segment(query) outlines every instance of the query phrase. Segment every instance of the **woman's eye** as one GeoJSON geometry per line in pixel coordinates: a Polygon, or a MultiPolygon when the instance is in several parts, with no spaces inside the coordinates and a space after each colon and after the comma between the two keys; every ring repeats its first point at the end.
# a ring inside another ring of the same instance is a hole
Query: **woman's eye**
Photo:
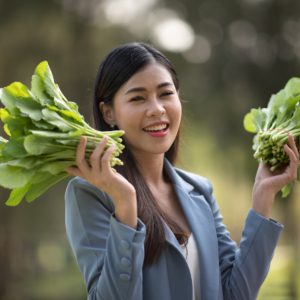
{"type": "Polygon", "coordinates": [[[165,92],[161,94],[162,97],[169,96],[174,94],[174,92],[170,91],[166,92],[165,92]]]}
{"type": "Polygon", "coordinates": [[[145,99],[141,96],[136,96],[132,98],[131,97],[130,101],[137,101],[145,99]]]}

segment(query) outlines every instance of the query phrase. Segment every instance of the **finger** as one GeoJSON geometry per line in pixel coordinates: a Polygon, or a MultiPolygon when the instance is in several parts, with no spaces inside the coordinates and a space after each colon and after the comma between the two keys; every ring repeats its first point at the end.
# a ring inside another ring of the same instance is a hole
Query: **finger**
{"type": "Polygon", "coordinates": [[[286,178],[290,181],[295,180],[297,176],[298,160],[295,154],[291,148],[286,144],[285,146],[284,144],[284,149],[287,155],[289,156],[290,162],[289,166],[286,169],[284,173],[288,178],[286,178]]]}
{"type": "Polygon", "coordinates": [[[108,139],[105,135],[102,140],[94,150],[90,156],[89,162],[90,160],[90,166],[91,164],[92,168],[96,169],[96,171],[100,171],[100,159],[104,152],[104,150],[108,140],[108,139]]]}
{"type": "Polygon", "coordinates": [[[103,172],[110,172],[111,170],[110,162],[112,155],[115,150],[115,146],[113,143],[106,151],[101,160],[101,168],[103,172]]]}
{"type": "Polygon", "coordinates": [[[80,139],[80,141],[77,147],[76,154],[76,163],[79,169],[83,171],[81,172],[88,172],[89,170],[89,166],[87,162],[86,163],[85,154],[87,141],[87,137],[82,136],[80,139]]]}
{"type": "Polygon", "coordinates": [[[287,144],[284,145],[284,150],[288,156],[290,160],[292,163],[296,163],[297,165],[298,161],[298,157],[297,156],[291,147],[287,144]]]}
{"type": "Polygon", "coordinates": [[[82,177],[82,173],[81,172],[78,168],[74,167],[68,167],[65,169],[65,173],[66,172],[71,176],[78,176],[82,177]]]}
{"type": "Polygon", "coordinates": [[[295,140],[292,134],[289,133],[288,138],[288,144],[295,154],[298,160],[299,160],[299,152],[296,145],[295,140]]]}

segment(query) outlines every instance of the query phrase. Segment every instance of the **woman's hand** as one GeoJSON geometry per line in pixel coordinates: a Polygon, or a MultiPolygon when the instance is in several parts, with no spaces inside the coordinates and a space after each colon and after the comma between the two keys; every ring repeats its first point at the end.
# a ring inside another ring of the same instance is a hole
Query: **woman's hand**
{"type": "Polygon", "coordinates": [[[77,167],[70,167],[66,169],[67,173],[73,176],[79,176],[109,195],[113,200],[115,207],[115,215],[119,221],[135,228],[137,224],[137,205],[135,188],[120,174],[111,168],[110,161],[112,154],[115,149],[114,144],[105,150],[108,138],[104,137],[103,139],[93,151],[88,161],[85,158],[85,153],[87,141],[87,137],[82,137],[77,148],[76,157],[76,161],[77,167]]]}
{"type": "Polygon", "coordinates": [[[272,207],[276,194],[286,185],[294,181],[297,177],[297,171],[299,164],[299,152],[296,146],[293,136],[290,133],[288,136],[288,143],[284,145],[284,149],[290,160],[289,165],[284,169],[279,172],[271,172],[266,164],[260,162],[257,172],[253,189],[253,193],[252,197],[253,203],[253,210],[262,215],[269,218],[271,213],[272,207]]]}

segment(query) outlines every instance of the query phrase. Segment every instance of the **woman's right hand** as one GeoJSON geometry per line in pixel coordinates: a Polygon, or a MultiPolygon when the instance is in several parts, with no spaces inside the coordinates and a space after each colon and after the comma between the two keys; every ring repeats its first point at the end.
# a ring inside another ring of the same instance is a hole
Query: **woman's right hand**
{"type": "Polygon", "coordinates": [[[119,173],[115,172],[110,165],[110,161],[112,154],[115,149],[115,145],[111,145],[106,151],[105,148],[108,139],[105,136],[103,139],[94,150],[90,156],[89,161],[85,160],[85,153],[87,141],[87,137],[81,137],[80,143],[78,145],[76,153],[76,161],[77,167],[70,167],[66,168],[66,172],[72,176],[79,176],[109,195],[113,200],[115,207],[115,215],[119,221],[129,226],[136,228],[137,224],[137,209],[136,192],[133,185],[119,173]]]}

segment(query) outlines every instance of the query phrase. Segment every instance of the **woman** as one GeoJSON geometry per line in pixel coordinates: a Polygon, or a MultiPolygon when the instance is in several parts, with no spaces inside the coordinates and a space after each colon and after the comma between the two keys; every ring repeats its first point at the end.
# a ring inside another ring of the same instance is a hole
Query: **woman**
{"type": "Polygon", "coordinates": [[[66,169],[70,174],[77,177],[71,180],[66,190],[66,228],[68,237],[86,283],[89,299],[123,300],[174,300],[255,299],[268,270],[278,238],[283,226],[269,218],[276,193],[286,184],[295,179],[299,160],[299,154],[292,136],[284,148],[290,159],[290,165],[278,175],[272,175],[264,164],[259,165],[253,191],[253,203],[246,220],[240,247],[231,239],[223,223],[209,183],[205,178],[175,168],[174,164],[177,152],[182,109],[179,97],[179,85],[175,70],[165,56],[149,45],[142,43],[132,43],[123,45],[113,50],[100,65],[95,87],[94,116],[96,128],[103,131],[121,129],[125,131],[124,140],[125,150],[121,157],[125,166],[119,167],[115,173],[108,163],[114,150],[113,145],[107,149],[105,138],[95,149],[88,161],[84,158],[86,139],[82,138],[77,151],[77,166],[66,169]]]}

